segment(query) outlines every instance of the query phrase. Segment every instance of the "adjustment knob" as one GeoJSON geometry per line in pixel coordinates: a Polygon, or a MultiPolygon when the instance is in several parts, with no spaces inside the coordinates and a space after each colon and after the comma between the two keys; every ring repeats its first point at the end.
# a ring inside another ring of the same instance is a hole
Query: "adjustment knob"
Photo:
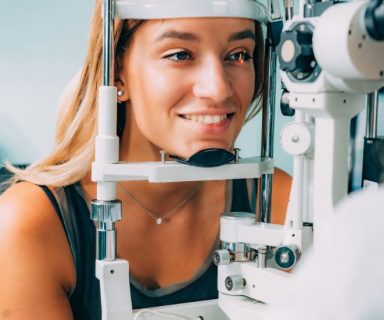
{"type": "Polygon", "coordinates": [[[122,204],[120,200],[103,201],[101,200],[91,200],[91,219],[95,221],[106,223],[117,222],[115,221],[121,220],[122,216],[122,204]]]}
{"type": "Polygon", "coordinates": [[[313,124],[306,122],[292,122],[286,124],[282,129],[280,135],[280,144],[283,150],[287,153],[294,156],[303,155],[313,155],[313,146],[314,128],[313,124]]]}
{"type": "Polygon", "coordinates": [[[291,74],[296,78],[300,80],[305,78],[312,73],[316,66],[316,63],[313,51],[312,40],[313,34],[312,29],[308,24],[303,23],[292,26],[294,27],[290,30],[284,31],[281,35],[280,43],[277,48],[278,55],[281,69],[291,74]]]}
{"type": "Polygon", "coordinates": [[[234,275],[232,276],[228,276],[225,280],[225,286],[228,291],[237,291],[242,289],[245,287],[246,283],[245,279],[240,275],[234,275]]]}
{"type": "Polygon", "coordinates": [[[231,254],[228,250],[216,250],[213,254],[213,262],[216,266],[221,265],[226,265],[230,263],[233,260],[231,254]]]}
{"type": "Polygon", "coordinates": [[[280,269],[285,270],[289,270],[293,268],[297,263],[301,255],[301,252],[299,248],[295,245],[284,245],[277,247],[275,252],[274,259],[276,264],[280,269]]]}

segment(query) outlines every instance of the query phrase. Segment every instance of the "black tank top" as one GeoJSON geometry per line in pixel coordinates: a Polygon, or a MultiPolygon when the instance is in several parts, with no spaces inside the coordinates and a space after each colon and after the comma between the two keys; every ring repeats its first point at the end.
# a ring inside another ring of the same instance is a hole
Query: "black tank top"
{"type": "MultiPolygon", "coordinates": [[[[70,185],[56,190],[56,197],[46,186],[41,186],[49,198],[59,216],[65,230],[75,263],[77,280],[75,288],[70,297],[70,302],[73,314],[75,320],[101,320],[101,306],[99,282],[95,275],[96,229],[90,217],[88,205],[79,192],[79,185],[70,185]],[[64,197],[66,201],[60,201],[64,197]]],[[[131,288],[132,305],[134,309],[214,299],[218,298],[217,285],[217,267],[210,261],[205,268],[191,281],[186,284],[181,284],[178,289],[176,285],[169,293],[155,294],[163,289],[143,291],[135,283],[133,278],[131,282],[131,288]]],[[[241,211],[254,212],[254,208],[250,204],[256,201],[250,201],[249,189],[254,199],[256,193],[255,184],[251,182],[247,188],[247,180],[232,180],[231,204],[229,207],[231,211],[241,211]]]]}

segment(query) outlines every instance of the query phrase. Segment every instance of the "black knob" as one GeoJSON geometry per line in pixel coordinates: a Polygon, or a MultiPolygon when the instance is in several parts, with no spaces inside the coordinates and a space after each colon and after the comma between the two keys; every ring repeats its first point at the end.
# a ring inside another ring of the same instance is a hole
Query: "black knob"
{"type": "Polygon", "coordinates": [[[275,253],[275,257],[274,255],[275,262],[278,267],[283,270],[289,270],[293,268],[295,266],[299,259],[301,255],[301,251],[300,250],[297,246],[293,245],[282,245],[278,247],[277,246],[275,253]]]}
{"type": "Polygon", "coordinates": [[[365,13],[364,20],[367,31],[370,36],[374,39],[378,41],[384,41],[384,7],[383,0],[372,0],[367,7],[365,13]]]}
{"type": "Polygon", "coordinates": [[[308,25],[302,23],[297,25],[296,25],[290,30],[285,31],[282,33],[280,42],[277,48],[279,58],[280,66],[282,70],[292,74],[296,78],[301,79],[305,78],[310,74],[311,74],[316,66],[316,63],[313,51],[312,41],[313,33],[311,29],[308,25]]]}
{"type": "Polygon", "coordinates": [[[289,92],[285,89],[284,89],[281,96],[280,105],[281,111],[284,116],[294,116],[295,114],[295,109],[292,109],[289,105],[289,92]]]}

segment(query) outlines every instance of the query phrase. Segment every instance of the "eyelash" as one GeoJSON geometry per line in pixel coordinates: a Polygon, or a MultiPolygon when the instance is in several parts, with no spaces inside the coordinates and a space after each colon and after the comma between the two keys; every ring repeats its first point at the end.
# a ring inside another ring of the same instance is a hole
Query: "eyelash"
{"type": "Polygon", "coordinates": [[[249,61],[253,59],[252,55],[246,51],[240,51],[229,55],[229,58],[226,58],[227,61],[234,61],[240,63],[248,62],[249,61]],[[234,56],[236,57],[234,58],[230,58],[234,56]]]}
{"type": "MultiPolygon", "coordinates": [[[[173,61],[177,63],[181,63],[187,60],[193,60],[193,57],[188,51],[182,50],[164,56],[164,59],[167,59],[173,61]],[[184,55],[181,58],[180,55],[184,55]]],[[[241,51],[230,54],[227,58],[226,56],[225,61],[228,61],[242,63],[247,62],[253,59],[252,55],[246,51],[241,51]]]]}
{"type": "Polygon", "coordinates": [[[193,59],[192,55],[188,52],[184,50],[179,51],[175,52],[174,52],[165,56],[164,58],[178,63],[183,62],[186,60],[193,60],[193,59]],[[178,57],[180,55],[188,55],[188,57],[187,59],[178,57]]]}

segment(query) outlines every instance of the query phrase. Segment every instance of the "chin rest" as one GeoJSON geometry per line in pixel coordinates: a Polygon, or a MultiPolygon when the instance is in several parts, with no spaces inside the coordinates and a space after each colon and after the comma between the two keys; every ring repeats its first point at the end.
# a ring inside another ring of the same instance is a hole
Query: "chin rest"
{"type": "Polygon", "coordinates": [[[235,155],[232,153],[224,149],[214,148],[205,149],[198,152],[194,154],[190,157],[186,159],[175,155],[170,155],[170,158],[174,159],[179,162],[185,164],[200,167],[214,167],[229,163],[230,162],[235,162],[235,155]]]}

